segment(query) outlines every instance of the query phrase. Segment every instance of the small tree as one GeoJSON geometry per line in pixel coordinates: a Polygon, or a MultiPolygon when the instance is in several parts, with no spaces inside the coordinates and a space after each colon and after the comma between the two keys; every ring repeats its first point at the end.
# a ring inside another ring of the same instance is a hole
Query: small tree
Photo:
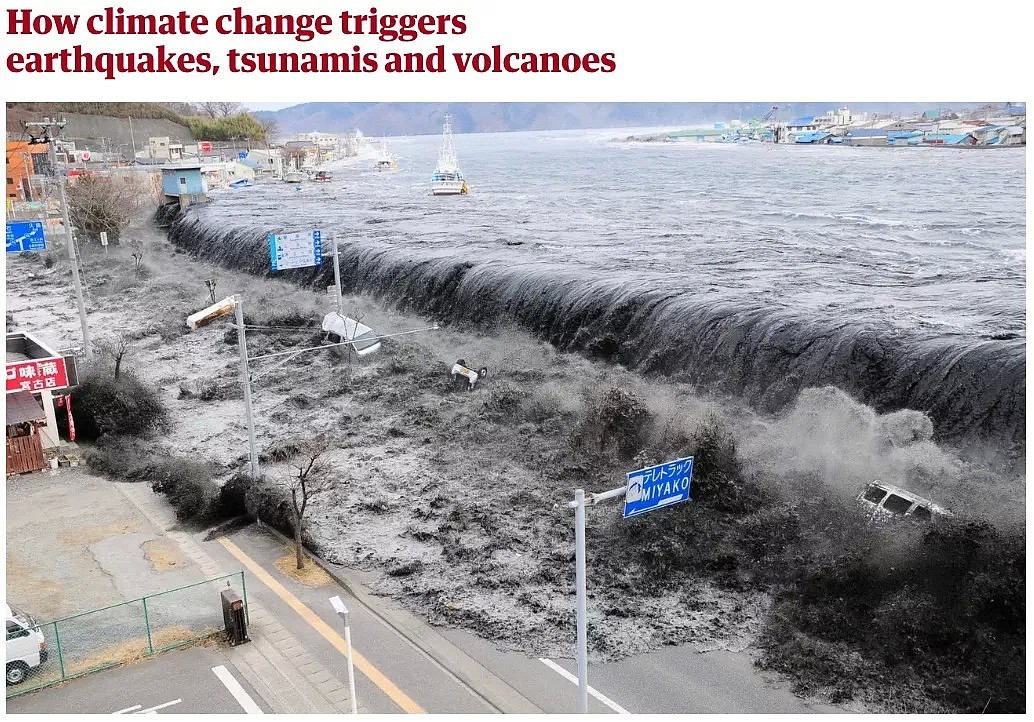
{"type": "Polygon", "coordinates": [[[212,118],[228,117],[237,113],[242,109],[241,103],[235,102],[201,102],[196,105],[204,114],[212,118]]]}
{"type": "Polygon", "coordinates": [[[97,341],[96,345],[99,352],[110,357],[114,363],[113,378],[113,382],[118,382],[122,363],[124,357],[129,351],[131,342],[128,336],[122,332],[97,341]]]}
{"type": "Polygon", "coordinates": [[[331,488],[332,479],[325,456],[331,445],[329,437],[323,434],[297,443],[297,452],[292,456],[291,471],[284,476],[282,483],[290,492],[297,569],[304,569],[304,557],[302,549],[302,537],[305,514],[310,500],[331,488]]]}

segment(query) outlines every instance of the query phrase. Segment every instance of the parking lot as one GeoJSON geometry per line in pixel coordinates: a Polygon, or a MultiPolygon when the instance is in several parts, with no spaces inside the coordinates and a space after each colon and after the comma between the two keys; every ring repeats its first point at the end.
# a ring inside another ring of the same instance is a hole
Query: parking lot
{"type": "Polygon", "coordinates": [[[225,714],[270,712],[269,707],[254,691],[236,670],[225,652],[219,648],[196,647],[164,653],[143,663],[101,671],[88,676],[7,700],[7,713],[26,714],[175,714],[190,713],[225,714]]]}
{"type": "Polygon", "coordinates": [[[7,516],[6,601],[40,626],[47,659],[21,661],[27,680],[7,688],[8,695],[112,664],[130,662],[161,649],[193,640],[222,626],[219,592],[214,583],[200,584],[207,576],[183,553],[177,544],[149,521],[124,495],[125,487],[71,468],[17,476],[7,479],[7,516]]]}

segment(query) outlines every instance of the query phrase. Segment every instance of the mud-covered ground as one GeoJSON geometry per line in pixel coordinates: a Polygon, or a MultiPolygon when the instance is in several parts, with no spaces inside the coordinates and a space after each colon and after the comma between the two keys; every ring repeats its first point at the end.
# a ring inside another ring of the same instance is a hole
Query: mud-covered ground
{"type": "MultiPolygon", "coordinates": [[[[651,381],[560,352],[513,329],[485,336],[446,327],[386,341],[381,352],[361,360],[333,349],[253,361],[255,415],[263,475],[274,486],[288,471],[268,458],[287,442],[327,432],[337,443],[330,456],[336,486],[313,502],[306,538],[314,549],[335,562],[380,572],[376,586],[436,623],[465,627],[501,644],[539,656],[570,656],[574,635],[573,513],[565,505],[577,487],[599,492],[623,484],[623,470],[693,452],[694,430],[711,414],[734,434],[748,473],[788,500],[808,494],[797,480],[818,478],[828,493],[848,500],[875,477],[905,486],[951,508],[1010,521],[1023,520],[1023,480],[999,476],[992,453],[987,460],[963,459],[931,442],[933,428],[923,415],[908,411],[881,416],[833,389],[810,389],[780,418],[762,418],[726,400],[701,398],[686,386],[651,381]],[[639,454],[630,459],[597,449],[588,416],[601,393],[618,388],[641,398],[653,418],[639,454]],[[473,393],[453,388],[448,370],[459,357],[490,373],[473,393]]],[[[247,446],[235,329],[227,318],[189,333],[184,318],[209,303],[205,278],[217,278],[217,297],[242,292],[247,324],[249,350],[251,357],[320,343],[319,319],[332,308],[330,296],[192,261],[144,224],[127,235],[144,240],[144,270],[136,270],[128,248],[84,248],[91,330],[97,342],[122,334],[132,339],[123,367],[158,387],[175,420],[170,431],[152,443],[157,451],[215,462],[223,479],[247,465],[247,446]]],[[[590,657],[616,658],[668,644],[693,642],[704,648],[749,648],[771,602],[765,592],[749,585],[716,585],[703,576],[674,585],[640,583],[641,569],[622,570],[617,560],[634,560],[634,544],[615,501],[588,510],[590,657]]],[[[79,337],[67,268],[61,257],[48,269],[40,256],[23,256],[8,260],[8,319],[18,328],[39,328],[52,313],[67,335],[49,340],[64,348],[79,337]]],[[[404,317],[368,298],[347,297],[344,308],[381,334],[428,327],[428,319],[404,317]]]]}

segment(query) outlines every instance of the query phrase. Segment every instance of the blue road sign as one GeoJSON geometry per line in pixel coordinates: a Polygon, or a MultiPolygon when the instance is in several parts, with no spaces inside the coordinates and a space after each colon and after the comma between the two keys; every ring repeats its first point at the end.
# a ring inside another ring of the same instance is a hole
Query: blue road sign
{"type": "Polygon", "coordinates": [[[47,249],[44,231],[44,224],[39,221],[29,221],[25,222],[6,222],[6,253],[14,253],[42,251],[47,249]]]}
{"type": "Polygon", "coordinates": [[[648,512],[663,507],[690,500],[690,486],[694,461],[694,456],[681,459],[627,473],[626,499],[623,516],[627,518],[648,512]]]}
{"type": "Polygon", "coordinates": [[[302,267],[317,266],[322,263],[322,249],[321,230],[291,233],[287,234],[269,234],[271,269],[276,271],[302,267]]]}

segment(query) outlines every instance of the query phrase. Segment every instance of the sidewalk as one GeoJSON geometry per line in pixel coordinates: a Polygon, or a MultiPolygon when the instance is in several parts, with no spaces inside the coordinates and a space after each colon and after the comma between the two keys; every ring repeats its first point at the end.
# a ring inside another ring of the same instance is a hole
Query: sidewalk
{"type": "MultiPolygon", "coordinates": [[[[250,643],[232,648],[231,655],[235,666],[275,713],[351,713],[347,683],[337,678],[309,653],[293,634],[289,631],[253,596],[249,596],[248,605],[250,622],[249,631],[250,643]]],[[[175,529],[177,523],[173,509],[146,484],[115,484],[121,493],[169,538],[175,541],[186,555],[210,578],[238,570],[223,568],[187,533],[175,529]]],[[[358,712],[367,714],[370,710],[359,703],[358,712]]]]}

